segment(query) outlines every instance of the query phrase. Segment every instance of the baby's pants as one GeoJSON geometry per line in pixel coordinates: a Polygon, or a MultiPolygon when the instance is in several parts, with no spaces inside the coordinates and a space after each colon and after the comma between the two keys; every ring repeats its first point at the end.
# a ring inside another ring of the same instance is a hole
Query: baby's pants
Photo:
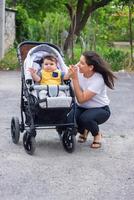
{"type": "MultiPolygon", "coordinates": [[[[83,134],[85,129],[86,129],[91,132],[92,135],[95,136],[99,133],[99,127],[98,125],[103,123],[108,120],[108,119],[110,116],[110,111],[109,106],[107,106],[96,108],[83,108],[76,105],[75,108],[75,117],[77,124],[78,128],[78,132],[82,134],[83,134]]],[[[72,119],[74,110],[71,110],[71,111],[68,116],[68,121],[70,122],[72,119]]]]}

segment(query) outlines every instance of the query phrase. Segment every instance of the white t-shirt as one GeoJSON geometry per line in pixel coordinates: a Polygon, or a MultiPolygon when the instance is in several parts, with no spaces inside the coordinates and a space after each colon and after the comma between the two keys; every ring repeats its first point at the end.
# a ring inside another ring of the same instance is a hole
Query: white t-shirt
{"type": "Polygon", "coordinates": [[[76,101],[77,103],[80,107],[89,108],[102,107],[108,105],[109,105],[110,101],[107,95],[107,90],[106,85],[102,76],[100,73],[95,72],[91,77],[87,78],[84,77],[83,74],[78,71],[79,82],[80,86],[83,91],[88,90],[93,92],[97,94],[91,98],[93,99],[91,99],[84,103],[81,103],[81,104],[77,102],[77,99],[76,101]]]}

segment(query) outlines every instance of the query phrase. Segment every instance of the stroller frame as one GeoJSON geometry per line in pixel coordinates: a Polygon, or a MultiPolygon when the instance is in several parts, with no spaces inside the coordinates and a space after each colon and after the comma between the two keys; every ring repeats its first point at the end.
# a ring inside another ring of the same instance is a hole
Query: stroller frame
{"type": "Polygon", "coordinates": [[[13,143],[17,144],[19,141],[20,136],[20,132],[24,132],[23,139],[23,145],[26,152],[31,155],[33,154],[36,148],[36,143],[35,138],[37,134],[36,130],[43,129],[56,129],[59,135],[62,142],[64,148],[68,153],[72,153],[74,151],[75,147],[76,140],[75,138],[77,131],[75,119],[75,99],[73,91],[70,82],[70,80],[64,82],[69,88],[70,94],[72,98],[72,102],[70,108],[49,108],[44,111],[42,111],[40,107],[40,110],[38,106],[40,104],[39,103],[36,98],[32,96],[29,92],[29,91],[33,90],[33,88],[31,80],[25,80],[24,66],[23,66],[25,58],[26,58],[27,54],[31,48],[44,44],[49,46],[52,47],[58,51],[62,57],[64,57],[62,52],[59,47],[53,44],[46,42],[41,42],[25,41],[21,43],[20,43],[17,48],[17,55],[18,59],[21,69],[21,103],[20,107],[21,113],[21,121],[19,124],[19,118],[17,117],[12,117],[11,122],[11,134],[13,143]],[[73,120],[71,123],[64,119],[65,115],[67,118],[67,115],[72,108],[74,106],[73,120]],[[43,115],[43,120],[38,119],[37,115],[34,119],[33,111],[35,114],[36,112],[36,108],[37,106],[41,115],[43,115]],[[52,123],[49,122],[49,120],[48,114],[52,112],[50,119],[53,118],[52,123]],[[63,121],[59,118],[63,113],[63,121]],[[54,109],[56,114],[59,112],[58,115],[54,114],[53,109],[54,109]],[[46,117],[44,117],[44,112],[46,112],[46,117]],[[55,116],[59,119],[55,120],[55,116]],[[28,114],[28,119],[26,113],[26,111],[28,114]],[[60,122],[58,120],[60,119],[60,122]]]}

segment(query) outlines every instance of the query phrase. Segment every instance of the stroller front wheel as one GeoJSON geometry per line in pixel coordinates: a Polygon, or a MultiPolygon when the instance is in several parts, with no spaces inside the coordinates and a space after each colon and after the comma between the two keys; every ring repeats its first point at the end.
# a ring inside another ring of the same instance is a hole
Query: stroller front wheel
{"type": "Polygon", "coordinates": [[[30,136],[30,134],[26,131],[23,136],[23,145],[25,150],[28,154],[33,155],[34,151],[35,153],[36,145],[36,141],[34,136],[30,136]]]}
{"type": "Polygon", "coordinates": [[[20,134],[20,130],[19,119],[16,117],[12,117],[11,122],[11,135],[13,143],[16,144],[19,142],[20,134]]]}
{"type": "Polygon", "coordinates": [[[74,132],[73,133],[74,130],[70,128],[66,130],[63,135],[62,140],[63,146],[65,150],[69,153],[72,153],[75,149],[76,142],[76,138],[74,132]]]}

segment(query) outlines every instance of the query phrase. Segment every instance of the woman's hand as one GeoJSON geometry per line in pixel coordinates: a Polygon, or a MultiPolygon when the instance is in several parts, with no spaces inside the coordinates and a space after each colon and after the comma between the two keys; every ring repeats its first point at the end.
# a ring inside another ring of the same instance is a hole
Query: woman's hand
{"type": "Polygon", "coordinates": [[[78,79],[77,70],[78,70],[76,65],[70,65],[69,67],[69,71],[68,69],[70,77],[74,80],[78,79]]]}
{"type": "Polygon", "coordinates": [[[78,78],[78,74],[77,72],[78,68],[77,65],[70,65],[69,70],[70,76],[72,79],[73,87],[75,95],[77,99],[78,103],[83,103],[91,99],[95,94],[95,93],[88,90],[85,90],[85,91],[81,89],[78,78]]]}

